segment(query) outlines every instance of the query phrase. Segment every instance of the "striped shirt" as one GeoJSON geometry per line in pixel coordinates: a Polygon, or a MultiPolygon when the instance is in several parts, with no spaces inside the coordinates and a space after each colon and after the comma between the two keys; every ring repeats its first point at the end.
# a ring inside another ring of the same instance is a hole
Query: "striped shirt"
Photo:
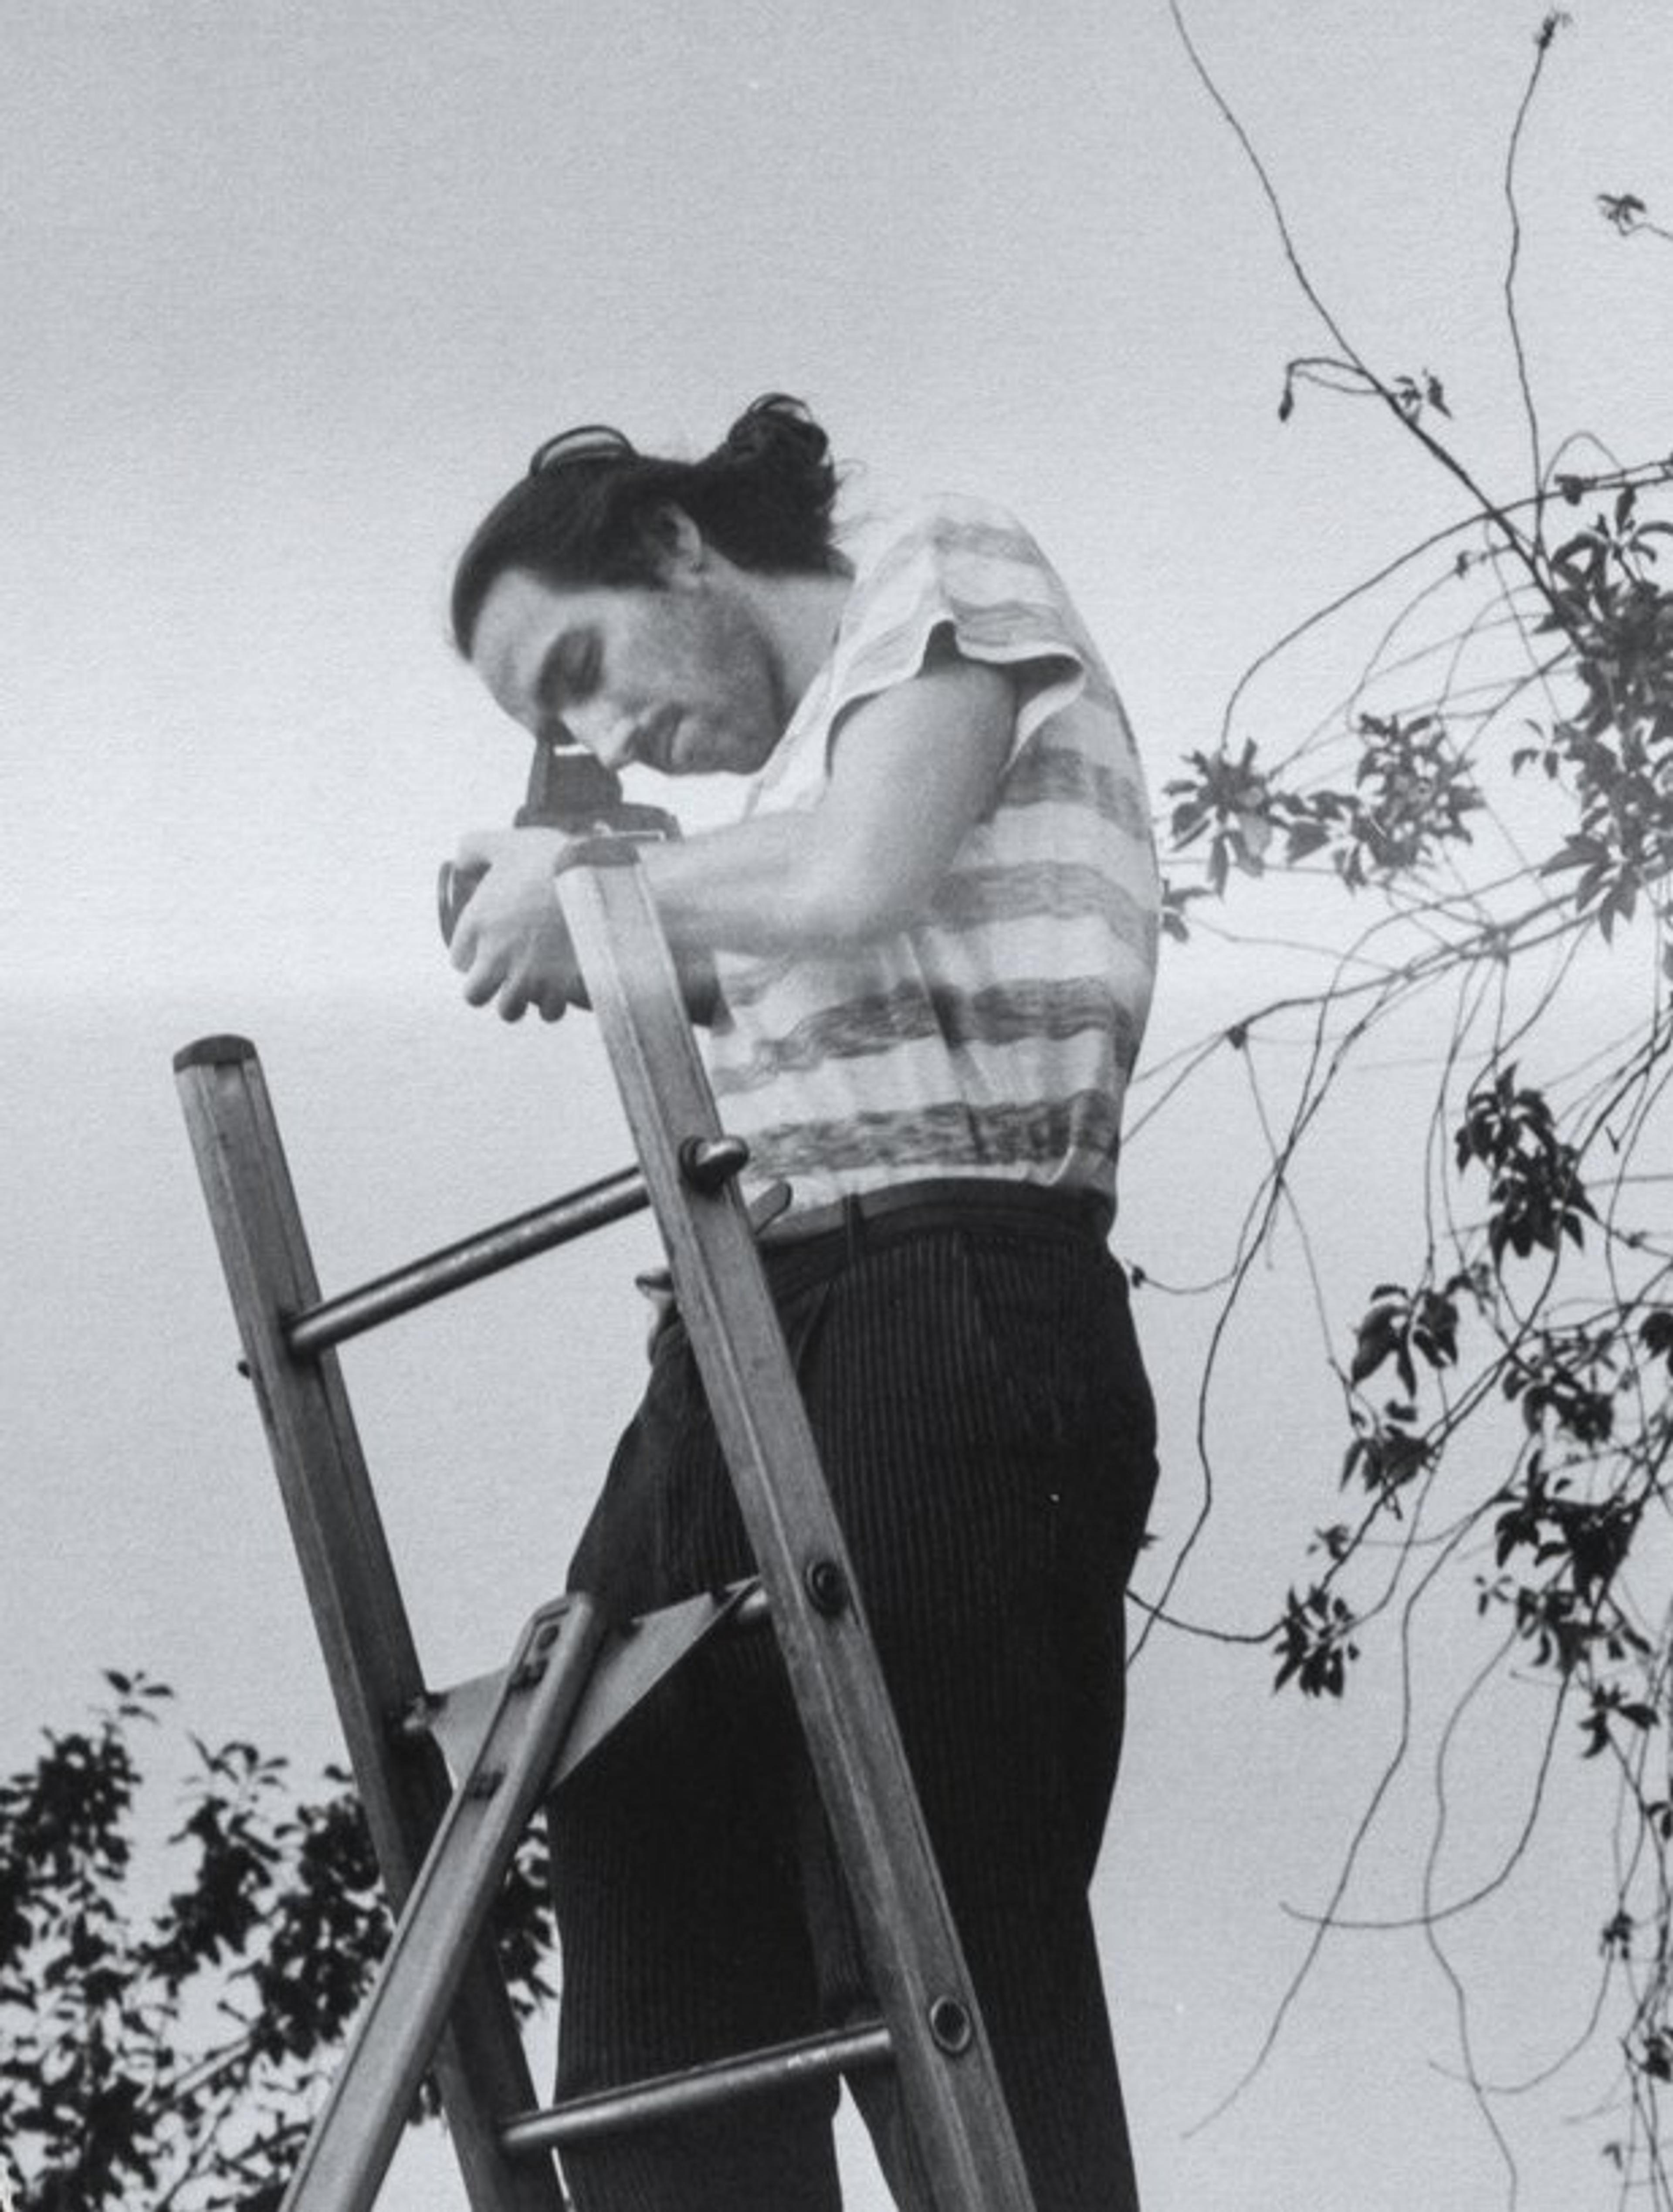
{"type": "Polygon", "coordinates": [[[814,807],[827,784],[835,724],[854,704],[917,675],[939,632],[966,658],[1004,666],[1016,678],[1017,717],[1007,766],[992,804],[959,846],[920,922],[899,934],[793,958],[721,955],[717,967],[726,1011],[709,1039],[709,1071],[726,1127],[749,1141],[752,1179],[790,1182],[797,1208],[932,1176],[986,1176],[1100,1191],[1113,1202],[1122,1104],[1152,999],[1159,892],[1144,781],[1129,728],[1110,677],[1056,575],[1024,529],[1001,508],[947,496],[898,516],[863,547],[836,643],[745,800],[745,815],[814,807]]]}

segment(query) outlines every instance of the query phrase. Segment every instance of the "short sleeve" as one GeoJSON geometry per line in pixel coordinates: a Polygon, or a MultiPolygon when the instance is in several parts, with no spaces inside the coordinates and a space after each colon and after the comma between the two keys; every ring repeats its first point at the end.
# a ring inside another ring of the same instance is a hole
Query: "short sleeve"
{"type": "Polygon", "coordinates": [[[1019,706],[1011,757],[1014,760],[1037,730],[1082,695],[1094,659],[1062,586],[1029,533],[1007,511],[983,502],[947,497],[910,514],[866,578],[863,598],[837,647],[830,697],[830,726],[861,701],[918,675],[939,639],[965,658],[1012,670],[1018,682],[1019,706]]]}

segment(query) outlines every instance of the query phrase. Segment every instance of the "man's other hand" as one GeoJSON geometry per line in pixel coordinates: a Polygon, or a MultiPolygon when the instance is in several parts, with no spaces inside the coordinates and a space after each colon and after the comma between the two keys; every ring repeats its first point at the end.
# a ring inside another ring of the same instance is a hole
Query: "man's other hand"
{"type": "Polygon", "coordinates": [[[465,978],[465,997],[472,1006],[496,1002],[502,1018],[515,1022],[532,1006],[547,1021],[556,1021],[581,994],[582,985],[575,951],[553,890],[553,867],[569,839],[555,830],[532,828],[473,832],[462,838],[454,858],[458,867],[487,870],[462,911],[450,945],[450,960],[465,978]]]}

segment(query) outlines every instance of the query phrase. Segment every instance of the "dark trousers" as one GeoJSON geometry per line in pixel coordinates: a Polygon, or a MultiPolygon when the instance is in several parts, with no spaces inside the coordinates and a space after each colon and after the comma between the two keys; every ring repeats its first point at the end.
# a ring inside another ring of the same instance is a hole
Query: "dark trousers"
{"type": "MultiPolygon", "coordinates": [[[[1137,2212],[1135,2184],[1086,1895],[1116,1777],[1123,1719],[1122,1594],[1154,1485],[1153,1415],[1120,1270],[1093,1233],[1049,1217],[982,1216],[894,1215],[771,1255],[770,1274],[1040,2212],[1137,2212]]],[[[563,1965],[558,2093],[564,2097],[837,2025],[872,2009],[840,1877],[770,1633],[722,1638],[678,1672],[567,1787],[553,1808],[554,1878],[563,1965]]],[[[751,1563],[684,1332],[676,1321],[660,1333],[645,1402],[624,1437],[569,1578],[625,1613],[660,1606],[751,1572],[751,1563]]],[[[831,2212],[841,2204],[828,2124],[837,2093],[828,2081],[568,2153],[564,2169],[579,2212],[831,2212]]],[[[853,2081],[898,2204],[928,2207],[885,2075],[853,2081]]]]}

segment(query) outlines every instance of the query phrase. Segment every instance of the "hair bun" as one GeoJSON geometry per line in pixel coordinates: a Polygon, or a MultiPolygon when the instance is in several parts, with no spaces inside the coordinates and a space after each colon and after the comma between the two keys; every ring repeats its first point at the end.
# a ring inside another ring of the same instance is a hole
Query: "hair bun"
{"type": "Polygon", "coordinates": [[[731,427],[720,450],[728,459],[752,463],[789,459],[802,466],[823,465],[829,451],[827,437],[801,400],[782,392],[770,392],[754,400],[731,427]]]}

